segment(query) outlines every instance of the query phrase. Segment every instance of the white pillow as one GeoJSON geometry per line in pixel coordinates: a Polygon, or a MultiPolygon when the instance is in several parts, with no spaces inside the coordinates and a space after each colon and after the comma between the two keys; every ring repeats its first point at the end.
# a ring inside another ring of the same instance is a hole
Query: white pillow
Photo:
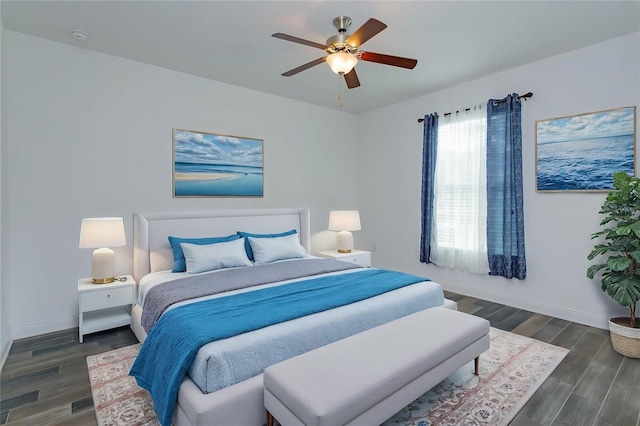
{"type": "Polygon", "coordinates": [[[305,257],[306,254],[303,247],[298,243],[298,234],[292,234],[287,236],[268,238],[256,238],[248,237],[253,252],[254,262],[257,264],[263,264],[279,260],[305,257]]]}
{"type": "Polygon", "coordinates": [[[179,243],[184,253],[186,264],[186,273],[191,274],[225,268],[243,266],[251,266],[252,264],[248,258],[244,246],[244,239],[242,238],[236,240],[205,245],[185,243],[179,243]]]}
{"type": "Polygon", "coordinates": [[[171,248],[160,248],[150,252],[150,272],[162,271],[167,270],[172,270],[174,263],[174,259],[173,252],[171,248]]]}

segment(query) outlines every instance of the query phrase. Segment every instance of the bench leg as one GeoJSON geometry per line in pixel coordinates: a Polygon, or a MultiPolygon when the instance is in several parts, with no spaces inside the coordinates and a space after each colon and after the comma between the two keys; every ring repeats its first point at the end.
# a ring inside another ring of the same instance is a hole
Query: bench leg
{"type": "Polygon", "coordinates": [[[274,418],[272,414],[267,410],[267,426],[274,426],[274,418]]]}
{"type": "Polygon", "coordinates": [[[477,376],[479,376],[479,362],[480,358],[479,356],[475,358],[474,363],[474,374],[477,376]]]}

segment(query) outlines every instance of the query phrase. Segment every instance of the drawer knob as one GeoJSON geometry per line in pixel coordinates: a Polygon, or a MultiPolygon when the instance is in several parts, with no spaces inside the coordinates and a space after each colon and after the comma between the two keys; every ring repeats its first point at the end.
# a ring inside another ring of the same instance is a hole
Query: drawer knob
{"type": "Polygon", "coordinates": [[[110,294],[107,294],[107,298],[110,298],[110,294]]]}

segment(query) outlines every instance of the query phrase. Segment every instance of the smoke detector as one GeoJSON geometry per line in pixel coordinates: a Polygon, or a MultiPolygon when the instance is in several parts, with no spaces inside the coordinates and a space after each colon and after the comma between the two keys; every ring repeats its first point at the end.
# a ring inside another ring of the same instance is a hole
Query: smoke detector
{"type": "Polygon", "coordinates": [[[88,38],[86,34],[80,31],[72,31],[71,33],[73,37],[77,40],[82,41],[86,41],[88,38]]]}

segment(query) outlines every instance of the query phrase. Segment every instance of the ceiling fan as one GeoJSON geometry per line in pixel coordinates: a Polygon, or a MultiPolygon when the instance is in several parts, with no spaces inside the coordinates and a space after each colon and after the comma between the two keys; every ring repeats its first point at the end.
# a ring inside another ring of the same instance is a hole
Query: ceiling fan
{"type": "Polygon", "coordinates": [[[354,67],[358,60],[372,62],[409,69],[413,69],[417,63],[417,59],[412,59],[358,50],[362,45],[387,27],[384,23],[372,18],[352,34],[347,34],[347,29],[353,21],[348,17],[340,16],[332,21],[339,33],[328,38],[325,44],[318,43],[281,33],[274,33],[273,37],[317,48],[326,51],[328,55],[317,59],[283,73],[282,76],[289,77],[326,61],[335,73],[344,76],[348,89],[359,87],[360,83],[354,67]]]}

